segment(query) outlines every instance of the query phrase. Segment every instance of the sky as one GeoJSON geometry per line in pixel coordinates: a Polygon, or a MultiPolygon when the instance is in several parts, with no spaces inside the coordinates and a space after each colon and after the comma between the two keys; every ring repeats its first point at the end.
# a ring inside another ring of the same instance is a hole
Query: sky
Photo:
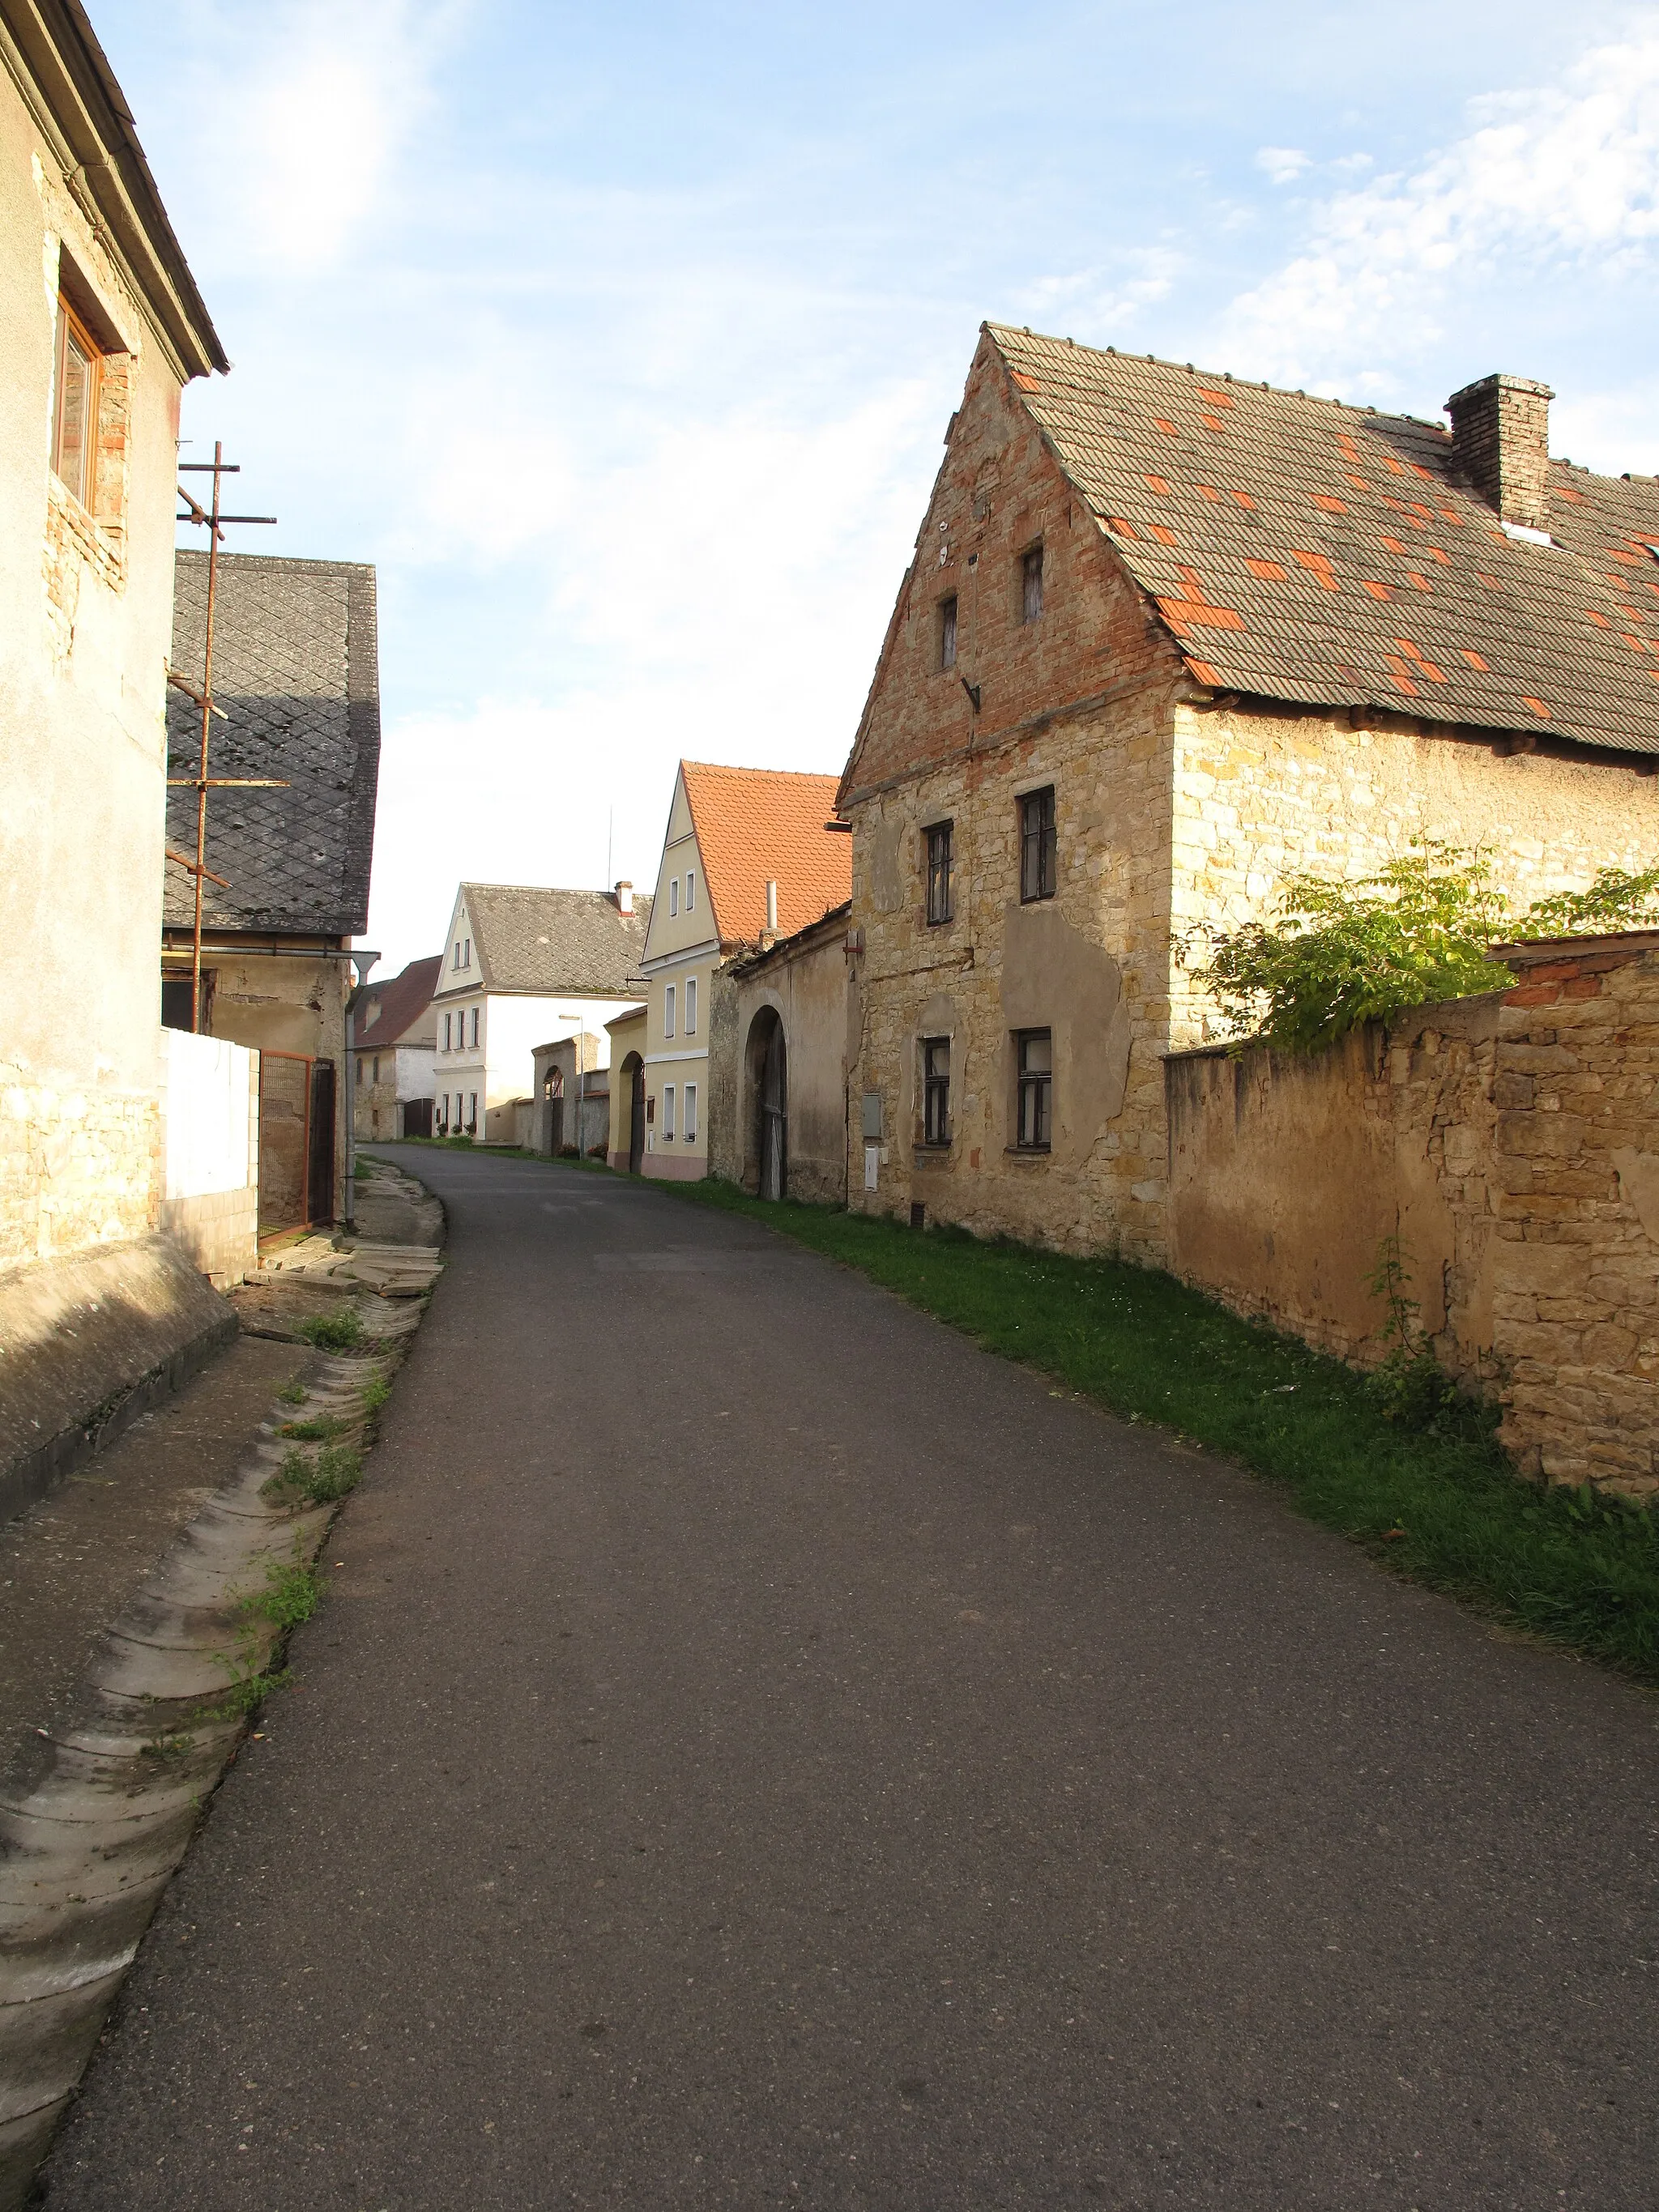
{"type": "Polygon", "coordinates": [[[1076,4],[656,4],[629,0],[89,0],[179,236],[234,368],[185,393],[186,457],[240,460],[239,504],[281,523],[241,538],[244,550],[372,562],[378,570],[383,746],[369,930],[386,975],[440,945],[458,881],[653,884],[678,757],[836,773],[843,763],[983,319],[1437,418],[1448,392],[1498,368],[1550,381],[1553,451],[1607,471],[1659,471],[1659,6],[1400,0],[1387,10],[1296,0],[1076,4]]]}

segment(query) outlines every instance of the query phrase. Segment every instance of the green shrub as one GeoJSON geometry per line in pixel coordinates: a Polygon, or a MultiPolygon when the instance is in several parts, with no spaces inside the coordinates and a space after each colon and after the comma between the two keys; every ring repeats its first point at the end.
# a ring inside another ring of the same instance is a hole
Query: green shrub
{"type": "Polygon", "coordinates": [[[294,1508],[337,1502],[356,1486],[362,1473],[360,1455],[348,1446],[327,1445],[312,1459],[296,1448],[287,1453],[280,1470],[262,1486],[260,1495],[271,1504],[294,1508]]]}
{"type": "Polygon", "coordinates": [[[341,1352],[356,1347],[363,1339],[362,1322],[355,1306],[347,1304],[331,1313],[308,1316],[298,1324],[297,1334],[317,1348],[341,1352]]]}

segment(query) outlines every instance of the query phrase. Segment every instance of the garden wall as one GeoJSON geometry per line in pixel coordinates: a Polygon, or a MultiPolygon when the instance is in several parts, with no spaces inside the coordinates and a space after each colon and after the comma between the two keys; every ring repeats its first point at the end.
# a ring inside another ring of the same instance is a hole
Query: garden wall
{"type": "Polygon", "coordinates": [[[1382,1238],[1398,1232],[1437,1352],[1449,1371],[1503,1401],[1504,1440],[1523,1468],[1560,1481],[1593,1480],[1637,1496],[1659,1491],[1659,932],[1505,949],[1517,981],[1510,991],[1418,1009],[1385,1030],[1375,1024],[1313,1058],[1212,1048],[1170,1055],[1164,1065],[1170,1136],[1171,1266],[1184,1279],[1338,1355],[1369,1364],[1380,1354],[1384,1305],[1364,1286],[1382,1238]]]}

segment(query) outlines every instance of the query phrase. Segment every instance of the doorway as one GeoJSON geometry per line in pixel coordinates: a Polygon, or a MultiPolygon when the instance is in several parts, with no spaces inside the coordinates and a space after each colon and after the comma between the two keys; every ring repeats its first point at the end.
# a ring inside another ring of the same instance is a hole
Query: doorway
{"type": "Polygon", "coordinates": [[[781,1200],[786,1194],[787,1172],[787,1047],[782,1024],[775,1012],[768,1008],[758,1017],[750,1039],[760,1047],[757,1084],[757,1155],[758,1165],[758,1195],[770,1201],[781,1200]]]}
{"type": "Polygon", "coordinates": [[[631,1055],[628,1173],[637,1176],[641,1173],[644,1149],[646,1112],[646,1094],[643,1060],[631,1055]]]}

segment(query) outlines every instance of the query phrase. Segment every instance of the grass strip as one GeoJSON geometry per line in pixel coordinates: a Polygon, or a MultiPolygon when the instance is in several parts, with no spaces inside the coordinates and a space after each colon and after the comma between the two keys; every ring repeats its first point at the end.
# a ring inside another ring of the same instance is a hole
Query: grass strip
{"type": "Polygon", "coordinates": [[[1518,1475],[1494,1436],[1498,1412],[1462,1399],[1425,1428],[1389,1419],[1371,1379],[1296,1340],[1243,1320],[1165,1273],[1103,1258],[1078,1258],[942,1228],[917,1232],[885,1219],[800,1204],[765,1204],[714,1181],[654,1185],[655,1189],[759,1222],[857,1270],[997,1353],[1028,1364],[1125,1419],[1158,1424],[1279,1484],[1303,1514],[1363,1545],[1393,1572],[1453,1595],[1486,1616],[1571,1648],[1650,1684],[1659,1684],[1659,1516],[1613,1497],[1537,1484],[1518,1475]]]}

